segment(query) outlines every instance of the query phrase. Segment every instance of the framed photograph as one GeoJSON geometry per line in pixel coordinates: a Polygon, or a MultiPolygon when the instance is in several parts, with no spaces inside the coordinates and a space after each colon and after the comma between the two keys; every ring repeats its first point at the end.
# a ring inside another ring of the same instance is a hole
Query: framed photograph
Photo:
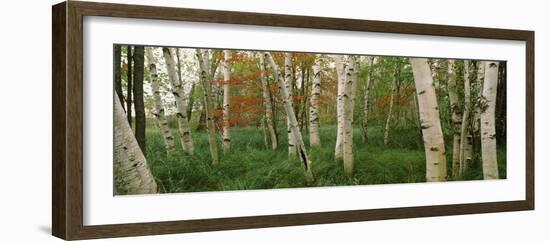
{"type": "Polygon", "coordinates": [[[532,31],[237,12],[71,1],[53,5],[53,72],[53,161],[52,228],[54,237],[70,240],[362,221],[527,210],[534,210],[534,35],[532,31]]]}

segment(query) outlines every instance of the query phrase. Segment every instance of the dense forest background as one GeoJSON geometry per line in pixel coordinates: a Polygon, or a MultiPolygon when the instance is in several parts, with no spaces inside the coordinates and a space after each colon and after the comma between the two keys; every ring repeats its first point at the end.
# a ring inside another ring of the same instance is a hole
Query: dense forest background
{"type": "Polygon", "coordinates": [[[114,53],[115,127],[115,181],[117,194],[155,193],[261,189],[295,187],[406,183],[437,181],[506,179],[506,62],[493,61],[413,58],[382,56],[366,56],[209,49],[175,48],[115,45],[114,53]]]}

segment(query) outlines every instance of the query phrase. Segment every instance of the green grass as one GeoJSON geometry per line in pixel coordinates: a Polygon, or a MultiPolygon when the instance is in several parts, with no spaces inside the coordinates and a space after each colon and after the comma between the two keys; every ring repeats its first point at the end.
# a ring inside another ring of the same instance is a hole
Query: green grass
{"type": "MultiPolygon", "coordinates": [[[[279,134],[279,147],[276,151],[265,146],[261,128],[231,128],[232,148],[224,154],[221,150],[221,143],[218,143],[220,158],[220,165],[213,167],[211,162],[205,130],[192,132],[196,154],[192,156],[183,154],[176,129],[172,129],[176,145],[176,152],[169,156],[165,153],[162,136],[156,128],[149,127],[147,131],[147,146],[146,157],[161,193],[194,192],[306,187],[303,170],[298,160],[288,160],[286,141],[286,135],[279,134]]],[[[362,144],[360,130],[356,127],[354,134],[354,178],[348,178],[344,175],[342,163],[337,162],[333,159],[336,130],[334,126],[323,126],[320,131],[322,146],[318,148],[307,148],[311,159],[315,181],[314,186],[334,186],[425,182],[425,162],[421,136],[415,128],[396,128],[391,132],[389,146],[383,145],[383,130],[375,128],[369,129],[369,144],[362,144]]],[[[462,176],[451,180],[482,180],[482,173],[479,161],[476,161],[470,169],[462,176]]],[[[506,171],[505,148],[499,148],[498,153],[501,178],[505,178],[506,171]]],[[[446,158],[450,161],[451,154],[448,150],[446,158]]],[[[304,133],[304,140],[308,140],[307,133],[304,133]]]]}

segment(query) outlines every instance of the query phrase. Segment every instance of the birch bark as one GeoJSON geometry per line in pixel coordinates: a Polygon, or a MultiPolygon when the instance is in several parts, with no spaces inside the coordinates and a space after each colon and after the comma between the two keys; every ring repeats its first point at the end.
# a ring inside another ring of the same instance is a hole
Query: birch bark
{"type": "Polygon", "coordinates": [[[313,73],[313,78],[312,85],[310,102],[309,119],[310,145],[311,147],[315,147],[320,146],[319,125],[319,100],[321,92],[321,74],[320,57],[318,54],[316,57],[315,63],[312,67],[313,73]]]}
{"type": "Polygon", "coordinates": [[[347,68],[346,63],[344,56],[339,55],[335,57],[337,77],[338,81],[337,98],[337,136],[335,148],[335,160],[343,159],[343,140],[345,119],[344,118],[344,97],[345,79],[346,81],[345,74],[345,69],[347,68]]]}
{"type": "Polygon", "coordinates": [[[262,85],[262,91],[265,111],[266,125],[269,132],[271,146],[273,150],[277,149],[278,143],[277,137],[273,123],[273,112],[271,98],[268,85],[266,76],[265,61],[264,55],[260,53],[259,59],[260,63],[260,78],[262,85]]]}
{"type": "MultiPolygon", "coordinates": [[[[289,104],[293,107],[292,90],[293,86],[292,85],[293,81],[292,80],[293,76],[292,63],[292,53],[286,52],[284,56],[284,84],[286,89],[289,94],[289,104]]],[[[296,157],[296,145],[294,137],[293,130],[291,127],[290,118],[287,113],[287,121],[288,143],[288,155],[290,159],[296,157]]]]}
{"type": "Polygon", "coordinates": [[[296,147],[298,154],[300,160],[304,169],[305,173],[306,180],[308,184],[312,184],[314,182],[314,178],[311,169],[312,163],[308,156],[303,139],[301,133],[298,129],[298,125],[295,113],[290,101],[290,96],[289,91],[286,87],[282,77],[274,60],[269,52],[265,52],[265,56],[271,65],[272,67],[274,79],[278,83],[279,89],[283,99],[283,104],[289,120],[291,131],[296,142],[296,147]]]}
{"type": "Polygon", "coordinates": [[[350,178],[353,174],[354,159],[353,152],[353,125],[354,95],[355,90],[356,72],[356,65],[355,56],[348,56],[348,63],[345,72],[345,79],[343,100],[344,110],[344,119],[343,142],[343,156],[344,172],[350,178]]]}
{"type": "Polygon", "coordinates": [[[461,136],[462,117],[462,113],[459,104],[459,99],[456,80],[455,64],[455,60],[449,60],[448,65],[448,92],[449,98],[452,114],[451,118],[453,133],[453,141],[452,164],[452,175],[456,177],[459,175],[460,164],[461,136]]]}
{"type": "Polygon", "coordinates": [[[397,76],[398,68],[397,63],[396,65],[393,79],[392,81],[390,99],[388,113],[385,125],[384,132],[384,145],[388,145],[389,131],[390,125],[392,117],[393,111],[394,98],[396,89],[398,74],[397,76]]]}
{"type": "Polygon", "coordinates": [[[368,120],[369,104],[369,100],[371,85],[371,80],[373,76],[374,68],[374,58],[376,57],[368,57],[368,60],[369,72],[366,78],[365,79],[364,87],[363,104],[363,110],[362,129],[362,133],[363,133],[362,137],[363,143],[367,143],[368,141],[368,120]]]}
{"type": "Polygon", "coordinates": [[[418,100],[420,118],[426,158],[426,179],[428,182],[437,181],[443,181],[447,180],[445,149],[444,141],[441,126],[438,107],[437,100],[430,68],[426,58],[411,58],[410,61],[412,65],[414,78],[418,100]]]}
{"type": "Polygon", "coordinates": [[[153,53],[153,48],[149,47],[145,47],[145,55],[147,59],[148,63],[149,71],[149,77],[151,84],[153,95],[153,114],[157,120],[159,126],[163,137],[166,152],[169,154],[173,152],[175,148],[174,139],[170,130],[167,119],[165,115],[165,111],[160,92],[160,86],[157,69],[156,65],[157,61],[153,53]]]}
{"type": "Polygon", "coordinates": [[[482,162],[484,179],[498,179],[499,177],[496,148],[496,143],[495,114],[495,108],[497,92],[497,87],[499,63],[497,62],[486,62],[485,67],[485,78],[483,88],[483,97],[484,103],[481,114],[481,127],[480,125],[481,132],[482,154],[482,162]]]}
{"type": "Polygon", "coordinates": [[[470,146],[471,139],[470,131],[471,105],[471,99],[469,69],[469,61],[465,60],[464,63],[464,110],[462,118],[461,135],[461,140],[460,157],[460,161],[459,176],[465,171],[467,166],[471,160],[471,144],[470,146]]]}
{"type": "Polygon", "coordinates": [[[157,185],[148,167],[147,162],[133,134],[126,117],[120,101],[118,95],[114,95],[114,154],[115,190],[115,194],[152,194],[157,192],[157,185]]]}
{"type": "Polygon", "coordinates": [[[230,72],[230,66],[231,52],[228,50],[224,50],[223,73],[224,80],[223,87],[223,128],[222,132],[223,146],[223,150],[226,151],[230,148],[231,144],[230,129],[229,115],[230,105],[230,86],[229,82],[231,73],[230,72]]]}
{"type": "Polygon", "coordinates": [[[167,69],[168,77],[171,87],[171,91],[175,99],[176,105],[176,115],[179,129],[180,141],[183,151],[193,156],[194,150],[193,141],[190,132],[189,123],[187,118],[186,105],[184,94],[183,83],[179,82],[179,79],[176,70],[177,67],[174,58],[175,54],[174,49],[170,48],[163,48],[163,56],[165,60],[167,69]]]}
{"type": "Polygon", "coordinates": [[[212,91],[210,70],[211,66],[207,50],[203,50],[197,49],[196,54],[199,62],[200,70],[200,79],[203,86],[204,94],[204,99],[206,122],[207,130],[208,134],[209,148],[211,155],[213,165],[217,165],[219,161],[218,157],[216,140],[215,127],[213,115],[212,91]]]}

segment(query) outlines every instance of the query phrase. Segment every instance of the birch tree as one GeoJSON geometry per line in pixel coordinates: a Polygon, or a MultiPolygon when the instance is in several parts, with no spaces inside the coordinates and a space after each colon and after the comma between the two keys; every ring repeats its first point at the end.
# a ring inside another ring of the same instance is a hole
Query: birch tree
{"type": "Polygon", "coordinates": [[[152,91],[153,99],[153,111],[152,113],[155,117],[157,121],[161,131],[163,138],[166,152],[169,154],[173,152],[175,148],[174,139],[170,130],[167,119],[165,115],[165,109],[162,100],[160,92],[160,81],[158,77],[158,74],[156,65],[157,61],[153,53],[153,48],[148,46],[145,50],[145,55],[147,59],[148,63],[149,71],[149,78],[151,82],[152,91]]]}
{"type": "Polygon", "coordinates": [[[374,58],[376,57],[367,57],[368,61],[369,71],[366,78],[365,79],[364,87],[363,100],[363,110],[362,131],[363,135],[362,136],[363,143],[367,143],[368,141],[368,120],[369,104],[369,100],[371,85],[371,80],[373,76],[374,68],[374,58]]]}
{"type": "Polygon", "coordinates": [[[477,76],[475,85],[475,94],[476,94],[474,98],[475,102],[475,106],[473,122],[472,128],[474,133],[478,133],[480,128],[481,103],[482,98],[483,84],[485,68],[485,62],[483,61],[477,61],[477,76]]]}
{"type": "Polygon", "coordinates": [[[300,160],[304,169],[305,173],[306,180],[308,184],[312,184],[314,182],[314,178],[311,170],[312,168],[312,163],[308,156],[303,139],[301,133],[298,128],[298,125],[295,113],[290,101],[289,89],[286,88],[285,82],[282,77],[274,60],[269,52],[265,52],[265,57],[269,62],[272,67],[273,72],[273,76],[279,87],[279,90],[283,99],[283,104],[289,120],[291,131],[296,142],[296,149],[300,160]]]}
{"type": "Polygon", "coordinates": [[[459,176],[460,162],[461,138],[462,116],[462,112],[459,105],[459,97],[457,88],[455,66],[455,60],[448,60],[448,92],[451,110],[452,114],[451,118],[453,133],[453,141],[452,164],[452,176],[459,176]]]}
{"type": "Polygon", "coordinates": [[[470,85],[469,66],[469,61],[465,60],[464,63],[464,109],[462,119],[461,134],[461,138],[460,145],[461,143],[460,154],[460,166],[459,173],[460,175],[465,171],[466,167],[471,161],[471,136],[470,131],[471,105],[470,85]]]}
{"type": "Polygon", "coordinates": [[[310,146],[312,147],[316,146],[320,146],[319,125],[319,100],[321,92],[321,74],[320,57],[318,54],[316,57],[315,64],[312,66],[313,76],[311,95],[310,102],[309,128],[310,138],[310,146]]]}
{"type": "Polygon", "coordinates": [[[157,192],[157,185],[150,171],[145,158],[133,134],[126,117],[120,101],[119,97],[115,92],[114,101],[114,157],[115,187],[115,194],[152,194],[157,192]]]}
{"type": "Polygon", "coordinates": [[[485,63],[485,71],[483,89],[483,99],[484,103],[481,112],[481,124],[480,128],[481,132],[482,162],[484,179],[498,179],[499,177],[496,148],[496,143],[495,114],[495,108],[497,92],[498,70],[499,63],[490,61],[485,63]]]}
{"type": "Polygon", "coordinates": [[[265,116],[265,121],[269,134],[270,138],[271,146],[274,151],[278,146],[278,142],[273,120],[273,107],[269,90],[269,88],[266,76],[265,61],[264,55],[260,54],[259,58],[260,72],[260,78],[262,86],[262,92],[264,104],[265,116]]]}
{"type": "MultiPolygon", "coordinates": [[[[290,96],[288,101],[292,108],[293,105],[292,94],[293,83],[292,78],[293,80],[292,59],[292,53],[286,52],[284,56],[284,81],[285,87],[290,96]]],[[[287,121],[288,143],[288,152],[289,158],[294,158],[296,155],[296,145],[290,122],[290,118],[287,114],[287,121]]]]}
{"type": "Polygon", "coordinates": [[[223,87],[223,128],[222,132],[223,144],[223,150],[225,151],[229,149],[231,144],[230,129],[229,117],[230,99],[230,87],[229,83],[230,79],[230,64],[229,62],[231,58],[231,52],[228,50],[224,50],[223,73],[224,80],[223,87]]]}
{"type": "Polygon", "coordinates": [[[411,58],[410,61],[412,65],[414,79],[418,101],[422,133],[426,158],[426,179],[428,182],[437,181],[445,181],[447,178],[445,148],[438,107],[437,100],[430,68],[426,58],[411,58]]]}
{"type": "Polygon", "coordinates": [[[176,71],[177,67],[174,58],[175,54],[175,50],[172,48],[168,48],[164,47],[163,50],[163,56],[165,60],[168,77],[171,87],[171,91],[175,99],[176,109],[176,115],[178,123],[180,139],[181,144],[183,151],[193,156],[194,150],[193,141],[190,132],[189,123],[187,118],[186,105],[187,104],[184,98],[185,93],[184,92],[183,83],[179,81],[178,75],[176,71]]]}
{"type": "Polygon", "coordinates": [[[391,87],[390,99],[388,112],[384,130],[384,145],[388,145],[389,132],[390,124],[392,117],[393,112],[394,98],[396,89],[398,74],[398,70],[399,66],[396,62],[395,70],[392,82],[391,87]]]}
{"type": "Polygon", "coordinates": [[[344,56],[339,55],[334,58],[335,60],[337,76],[338,85],[337,90],[337,135],[335,149],[335,160],[339,160],[343,158],[343,146],[344,126],[345,122],[344,115],[344,107],[345,79],[345,69],[347,68],[347,64],[344,59],[344,56]]]}
{"type": "Polygon", "coordinates": [[[356,65],[355,56],[348,56],[348,64],[346,65],[345,74],[344,93],[343,97],[344,113],[343,146],[343,157],[344,171],[347,176],[351,177],[353,173],[353,167],[354,163],[353,154],[353,127],[352,125],[353,121],[354,99],[355,86],[356,76],[356,65]]]}
{"type": "Polygon", "coordinates": [[[215,127],[213,115],[212,90],[211,83],[210,62],[208,52],[207,50],[200,49],[196,49],[196,55],[198,59],[199,63],[200,71],[200,80],[203,86],[204,98],[204,104],[209,146],[210,151],[213,165],[217,165],[219,161],[218,157],[216,139],[215,127]]]}

